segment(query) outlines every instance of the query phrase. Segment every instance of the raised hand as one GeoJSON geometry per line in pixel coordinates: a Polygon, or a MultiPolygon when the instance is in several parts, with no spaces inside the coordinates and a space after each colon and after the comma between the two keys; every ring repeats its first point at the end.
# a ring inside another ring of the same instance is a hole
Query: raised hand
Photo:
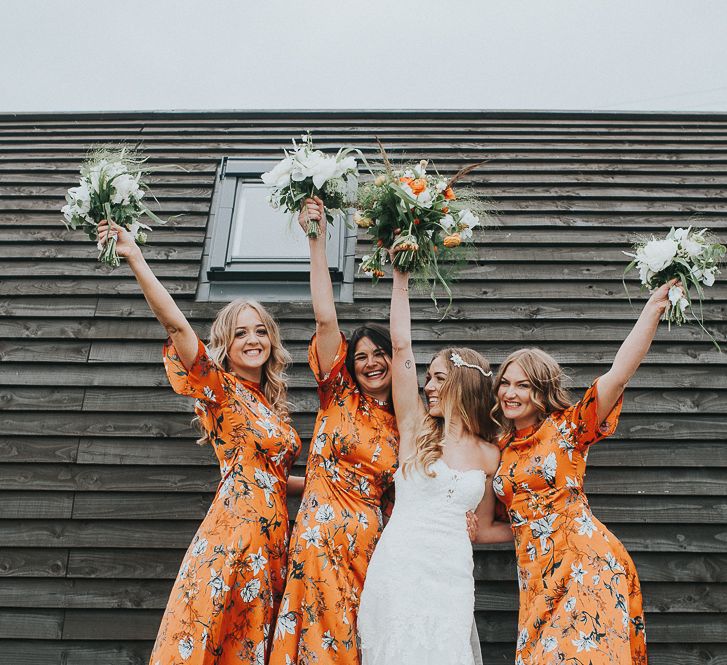
{"type": "Polygon", "coordinates": [[[305,199],[297,220],[305,233],[308,234],[311,220],[317,222],[320,230],[316,239],[325,238],[325,226],[326,222],[325,209],[323,202],[318,196],[305,199]]]}
{"type": "Polygon", "coordinates": [[[675,279],[674,279],[654,290],[646,304],[644,309],[649,308],[655,309],[658,313],[659,317],[663,315],[669,305],[669,292],[671,288],[676,286],[678,288],[682,291],[682,296],[684,290],[681,282],[675,279]]]}
{"type": "Polygon", "coordinates": [[[116,251],[119,257],[128,258],[136,253],[140,253],[140,249],[134,240],[131,233],[121,226],[112,221],[105,220],[101,220],[98,225],[97,229],[100,243],[105,245],[109,235],[116,238],[116,251]]]}

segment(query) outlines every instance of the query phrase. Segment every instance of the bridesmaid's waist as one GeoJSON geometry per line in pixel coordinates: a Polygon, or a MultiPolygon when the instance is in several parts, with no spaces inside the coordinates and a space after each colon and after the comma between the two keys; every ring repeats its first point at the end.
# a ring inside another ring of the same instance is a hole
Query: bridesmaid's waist
{"type": "Polygon", "coordinates": [[[512,528],[518,528],[528,526],[534,527],[538,524],[543,524],[552,521],[552,523],[559,523],[565,518],[573,519],[577,518],[581,518],[585,515],[592,519],[595,519],[591,510],[589,503],[584,499],[565,506],[559,505],[554,510],[533,516],[527,519],[523,516],[530,511],[525,505],[521,511],[514,505],[508,512],[512,528]]]}

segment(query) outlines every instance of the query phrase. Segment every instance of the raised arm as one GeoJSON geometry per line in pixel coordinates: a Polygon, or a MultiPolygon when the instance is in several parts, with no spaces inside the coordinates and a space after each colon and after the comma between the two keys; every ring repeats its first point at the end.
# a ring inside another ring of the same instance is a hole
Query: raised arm
{"type": "Polygon", "coordinates": [[[392,342],[392,396],[400,438],[400,459],[406,459],[413,451],[414,434],[424,415],[424,407],[419,395],[416,367],[412,346],[409,295],[408,291],[409,275],[394,269],[390,314],[390,326],[392,342]]]}
{"type": "MultiPolygon", "coordinates": [[[[153,313],[171,338],[185,368],[190,369],[197,355],[198,347],[197,336],[171,296],[156,277],[146,262],[140,249],[126,229],[112,222],[111,233],[116,233],[117,237],[116,251],[120,257],[124,257],[132,270],[153,313]]],[[[99,240],[104,243],[109,232],[109,224],[103,220],[98,226],[99,240]]]]}
{"type": "Polygon", "coordinates": [[[623,392],[628,382],[638,368],[649,349],[657,330],[659,322],[668,304],[668,294],[670,287],[676,284],[676,279],[656,289],[644,307],[635,325],[621,346],[615,357],[611,369],[598,379],[597,404],[597,415],[599,424],[607,417],[623,392]]]}
{"type": "Polygon", "coordinates": [[[340,345],[340,335],[326,251],[327,226],[323,203],[319,197],[312,199],[306,199],[298,218],[300,224],[304,231],[308,228],[308,219],[319,220],[320,232],[317,238],[309,238],[311,263],[310,270],[310,283],[312,303],[316,322],[316,335],[319,366],[322,374],[326,375],[332,369],[336,353],[340,345]]]}

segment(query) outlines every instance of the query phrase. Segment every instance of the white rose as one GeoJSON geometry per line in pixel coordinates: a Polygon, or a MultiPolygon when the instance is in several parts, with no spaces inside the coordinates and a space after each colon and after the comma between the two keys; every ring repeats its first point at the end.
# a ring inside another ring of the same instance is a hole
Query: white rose
{"type": "Polygon", "coordinates": [[[291,157],[287,157],[280,162],[270,171],[262,174],[261,179],[265,185],[277,188],[282,188],[288,186],[291,180],[290,175],[293,168],[293,160],[291,157]]]}
{"type": "Polygon", "coordinates": [[[639,259],[647,264],[651,271],[658,273],[669,265],[677,254],[678,248],[677,242],[671,239],[655,240],[648,241],[639,252],[639,259]]]}
{"type": "Polygon", "coordinates": [[[292,180],[297,181],[302,181],[309,177],[312,178],[315,187],[321,189],[325,183],[327,181],[335,176],[337,166],[335,158],[329,158],[319,151],[315,151],[306,156],[304,159],[298,159],[291,173],[292,180]]]}
{"type": "Polygon", "coordinates": [[[112,203],[126,205],[130,203],[132,198],[138,200],[142,198],[143,194],[139,187],[138,175],[135,177],[127,173],[114,177],[112,184],[114,192],[111,198],[112,203]]]}

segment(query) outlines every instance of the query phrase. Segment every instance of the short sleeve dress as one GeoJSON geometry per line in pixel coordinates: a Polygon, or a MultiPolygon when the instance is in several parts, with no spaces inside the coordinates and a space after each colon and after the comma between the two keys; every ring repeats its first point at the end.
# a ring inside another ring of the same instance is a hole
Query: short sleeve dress
{"type": "Polygon", "coordinates": [[[369,562],[382,530],[382,505],[397,466],[398,434],[392,408],[360,393],[345,365],[347,344],[343,335],[332,370],[326,378],[320,376],[315,336],[309,350],[309,362],[317,381],[320,404],[307,463],[305,490],[291,538],[288,579],[274,635],[270,665],[311,664],[358,665],[359,659],[356,628],[359,600],[369,562]]]}
{"type": "Polygon", "coordinates": [[[295,430],[272,411],[258,384],[242,380],[224,370],[211,359],[203,343],[199,340],[197,357],[189,370],[185,369],[173,344],[169,340],[164,349],[164,362],[167,375],[175,392],[196,399],[195,410],[211,441],[220,466],[221,480],[211,506],[185,555],[170,596],[150,659],[150,665],[258,665],[268,660],[271,629],[283,590],[287,567],[288,517],[286,502],[288,474],[301,446],[295,430]]]}
{"type": "Polygon", "coordinates": [[[598,423],[596,401],[598,384],[594,383],[579,402],[566,410],[552,414],[541,424],[500,439],[501,463],[493,483],[496,494],[507,507],[515,538],[520,595],[519,624],[516,657],[516,665],[545,665],[566,663],[574,665],[645,665],[647,661],[641,590],[634,564],[623,546],[591,512],[583,487],[588,452],[591,445],[615,431],[622,404],[620,400],[602,423],[598,423]]]}

